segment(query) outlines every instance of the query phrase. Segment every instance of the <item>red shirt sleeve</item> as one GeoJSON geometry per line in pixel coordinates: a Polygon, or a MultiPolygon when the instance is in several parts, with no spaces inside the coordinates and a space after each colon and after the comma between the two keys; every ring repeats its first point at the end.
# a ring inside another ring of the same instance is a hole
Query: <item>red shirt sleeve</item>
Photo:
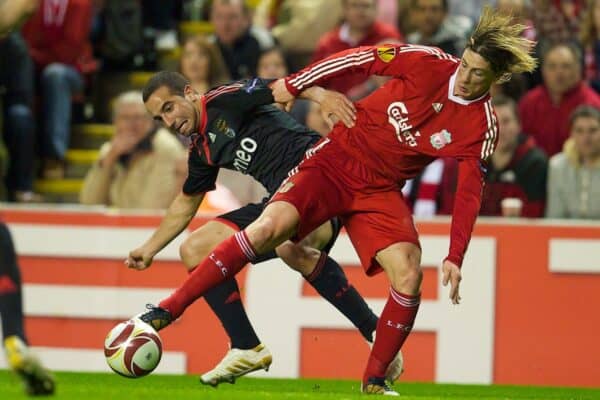
{"type": "Polygon", "coordinates": [[[304,90],[315,85],[327,86],[326,83],[333,78],[348,75],[360,75],[367,77],[371,75],[390,76],[400,77],[414,70],[415,66],[425,58],[441,60],[450,60],[451,56],[434,47],[421,46],[408,44],[402,45],[363,46],[339,52],[317,62],[313,63],[296,73],[288,76],[285,80],[288,91],[295,96],[304,90]]]}
{"type": "Polygon", "coordinates": [[[475,221],[478,215],[480,209],[484,175],[484,166],[482,160],[472,158],[459,161],[458,166],[458,176],[457,187],[452,215],[449,255],[445,258],[461,267],[471,236],[475,221]]]}

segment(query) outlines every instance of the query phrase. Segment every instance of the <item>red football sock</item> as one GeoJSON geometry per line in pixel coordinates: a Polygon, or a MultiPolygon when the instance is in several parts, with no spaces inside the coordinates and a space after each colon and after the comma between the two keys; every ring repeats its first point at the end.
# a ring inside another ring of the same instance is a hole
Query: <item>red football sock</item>
{"type": "Polygon", "coordinates": [[[390,287],[390,294],[380,317],[377,325],[375,342],[370,355],[363,379],[365,383],[369,377],[377,377],[381,378],[385,376],[386,369],[397,353],[410,333],[420,304],[420,295],[408,295],[399,293],[390,287]]]}
{"type": "Polygon", "coordinates": [[[170,296],[159,303],[159,307],[168,310],[174,319],[178,318],[190,304],[200,297],[208,290],[236,274],[250,261],[256,258],[255,253],[247,237],[245,231],[240,231],[217,246],[212,253],[199,264],[190,274],[181,286],[170,296]]]}

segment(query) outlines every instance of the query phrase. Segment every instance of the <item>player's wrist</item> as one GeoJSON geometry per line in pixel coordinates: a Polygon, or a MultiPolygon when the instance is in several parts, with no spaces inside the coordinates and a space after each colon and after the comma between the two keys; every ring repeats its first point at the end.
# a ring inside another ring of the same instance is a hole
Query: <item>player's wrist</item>
{"type": "Polygon", "coordinates": [[[283,81],[285,86],[287,90],[292,96],[297,97],[300,93],[300,91],[291,84],[289,78],[284,78],[283,81]]]}
{"type": "Polygon", "coordinates": [[[152,242],[147,242],[147,243],[143,245],[140,249],[145,258],[153,258],[158,252],[157,246],[152,242]]]}
{"type": "Polygon", "coordinates": [[[459,268],[463,267],[462,266],[462,264],[463,258],[456,255],[449,254],[444,260],[444,262],[448,261],[454,264],[459,268]]]}
{"type": "Polygon", "coordinates": [[[326,90],[320,87],[316,86],[304,90],[301,94],[300,97],[308,99],[315,102],[319,104],[321,104],[324,98],[325,91],[326,90]]]}

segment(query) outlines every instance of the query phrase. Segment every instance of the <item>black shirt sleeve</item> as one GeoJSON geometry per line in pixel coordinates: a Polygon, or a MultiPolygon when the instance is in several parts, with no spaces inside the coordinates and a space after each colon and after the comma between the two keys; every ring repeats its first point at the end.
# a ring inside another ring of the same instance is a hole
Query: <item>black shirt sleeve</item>
{"type": "Polygon", "coordinates": [[[241,85],[238,90],[227,91],[217,96],[212,100],[215,104],[215,106],[239,110],[243,112],[262,105],[272,104],[274,101],[271,88],[267,85],[274,80],[269,79],[253,78],[247,80],[239,81],[229,86],[233,87],[235,85],[241,85]]]}
{"type": "Polygon", "coordinates": [[[194,195],[207,192],[215,189],[215,184],[218,174],[219,168],[214,166],[208,165],[204,163],[195,148],[191,147],[190,149],[188,161],[188,175],[183,186],[183,193],[190,195],[194,195]]]}

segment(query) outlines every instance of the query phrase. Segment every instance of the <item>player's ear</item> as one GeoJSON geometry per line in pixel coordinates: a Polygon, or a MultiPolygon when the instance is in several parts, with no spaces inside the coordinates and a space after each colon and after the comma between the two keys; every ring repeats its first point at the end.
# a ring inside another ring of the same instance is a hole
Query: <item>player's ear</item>
{"type": "Polygon", "coordinates": [[[184,88],[184,96],[187,100],[192,101],[194,101],[198,99],[199,95],[192,87],[191,85],[186,85],[184,88]]]}

